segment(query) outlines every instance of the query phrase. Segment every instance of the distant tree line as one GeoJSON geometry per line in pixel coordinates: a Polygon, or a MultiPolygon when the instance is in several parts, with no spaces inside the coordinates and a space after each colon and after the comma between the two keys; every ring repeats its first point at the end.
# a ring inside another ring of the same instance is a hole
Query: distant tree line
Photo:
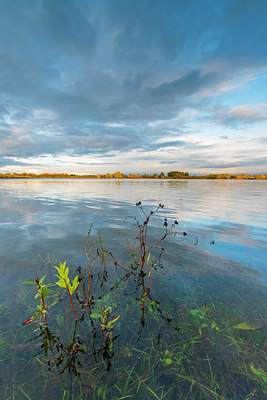
{"type": "Polygon", "coordinates": [[[166,176],[163,172],[156,174],[158,173],[150,174],[151,175],[137,173],[137,174],[129,173],[131,174],[124,174],[118,171],[119,172],[111,173],[92,175],[81,175],[62,173],[56,173],[52,174],[48,173],[37,174],[24,172],[22,173],[0,173],[0,178],[5,179],[7,178],[14,179],[18,178],[23,179],[97,179],[163,179],[218,179],[257,180],[263,180],[267,179],[267,174],[250,175],[252,174],[219,174],[197,175],[191,175],[187,172],[177,171],[169,171],[166,176]]]}

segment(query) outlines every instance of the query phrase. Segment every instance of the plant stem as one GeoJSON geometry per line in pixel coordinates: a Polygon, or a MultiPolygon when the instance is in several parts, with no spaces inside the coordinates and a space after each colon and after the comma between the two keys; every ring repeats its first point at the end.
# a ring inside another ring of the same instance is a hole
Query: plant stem
{"type": "Polygon", "coordinates": [[[91,223],[88,233],[87,242],[87,251],[88,269],[88,301],[90,300],[91,290],[90,286],[91,278],[91,269],[90,252],[90,236],[92,225],[91,223]]]}
{"type": "MultiPolygon", "coordinates": [[[[37,286],[38,287],[42,302],[43,310],[46,311],[46,308],[44,299],[41,286],[39,282],[38,276],[35,281],[37,286]]],[[[46,313],[44,313],[45,323],[47,325],[48,325],[46,313]]]]}
{"type": "Polygon", "coordinates": [[[73,310],[76,321],[78,322],[78,320],[74,306],[71,294],[70,293],[68,285],[65,279],[64,279],[66,286],[66,287],[68,291],[69,296],[73,310]]]}
{"type": "MultiPolygon", "coordinates": [[[[43,308],[46,312],[46,308],[43,295],[41,292],[41,296],[43,308]]],[[[46,325],[48,325],[46,313],[44,315],[46,325]]]]}
{"type": "Polygon", "coordinates": [[[104,267],[105,272],[107,267],[106,265],[106,261],[104,249],[103,250],[102,238],[99,231],[98,230],[99,241],[101,249],[102,255],[102,259],[104,266],[104,267]]]}

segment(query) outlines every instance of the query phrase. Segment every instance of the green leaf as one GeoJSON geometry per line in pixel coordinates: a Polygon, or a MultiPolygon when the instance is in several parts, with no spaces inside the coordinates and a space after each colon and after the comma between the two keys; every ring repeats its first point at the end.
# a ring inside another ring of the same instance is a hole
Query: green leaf
{"type": "Polygon", "coordinates": [[[51,303],[50,307],[54,306],[56,304],[60,301],[58,298],[57,300],[52,303],[51,303]]]}
{"type": "Polygon", "coordinates": [[[79,285],[78,279],[78,275],[76,276],[75,277],[72,284],[69,289],[71,294],[73,294],[73,293],[77,288],[79,285]]]}
{"type": "Polygon", "coordinates": [[[66,280],[68,278],[69,268],[66,268],[65,273],[64,271],[64,276],[66,280]]]}
{"type": "Polygon", "coordinates": [[[241,323],[233,326],[232,328],[235,329],[252,330],[256,329],[256,328],[251,326],[249,323],[245,322],[241,323]]]}
{"type": "Polygon", "coordinates": [[[59,274],[61,278],[66,279],[68,276],[69,269],[67,267],[65,272],[66,262],[66,261],[62,264],[60,261],[60,267],[55,266],[53,267],[57,269],[59,274]]]}
{"type": "Polygon", "coordinates": [[[172,360],[170,358],[166,358],[165,361],[166,365],[167,363],[168,365],[172,363],[172,360]]]}
{"type": "Polygon", "coordinates": [[[53,267],[56,269],[57,269],[59,274],[60,274],[60,268],[59,268],[56,266],[53,267]]]}
{"type": "Polygon", "coordinates": [[[60,268],[63,272],[65,269],[66,265],[66,261],[63,263],[60,262],[60,268]]]}
{"type": "Polygon", "coordinates": [[[30,281],[26,281],[22,283],[25,284],[32,284],[36,285],[36,282],[30,281]]]}
{"type": "Polygon", "coordinates": [[[46,295],[44,296],[50,295],[48,294],[52,293],[54,292],[52,290],[46,290],[44,294],[46,295]]]}
{"type": "MultiPolygon", "coordinates": [[[[42,312],[41,308],[40,311],[37,312],[32,318],[33,321],[40,317],[42,313],[42,312]]],[[[39,329],[38,330],[39,332],[39,329]]]]}
{"type": "Polygon", "coordinates": [[[199,333],[201,336],[202,332],[202,328],[208,327],[208,324],[206,323],[202,323],[199,328],[198,331],[199,329],[199,333]]]}
{"type": "Polygon", "coordinates": [[[197,310],[191,309],[190,311],[191,315],[194,315],[192,316],[197,317],[201,319],[204,319],[205,315],[205,312],[200,309],[195,309],[197,310]]]}
{"type": "Polygon", "coordinates": [[[65,282],[59,281],[55,283],[57,284],[57,285],[61,287],[66,288],[66,286],[65,282]]]}
{"type": "Polygon", "coordinates": [[[267,383],[267,374],[261,369],[257,370],[251,362],[251,365],[250,366],[253,373],[261,378],[266,385],[267,383]]]}
{"type": "Polygon", "coordinates": [[[213,321],[211,325],[211,330],[216,329],[217,331],[221,331],[215,321],[213,321]]]}
{"type": "Polygon", "coordinates": [[[42,277],[39,281],[40,286],[41,286],[46,276],[46,275],[42,277]]]}
{"type": "Polygon", "coordinates": [[[92,318],[101,318],[103,317],[99,314],[97,313],[93,313],[89,316],[92,318]]]}
{"type": "Polygon", "coordinates": [[[148,265],[150,258],[151,254],[150,252],[147,258],[147,263],[148,265]]]}

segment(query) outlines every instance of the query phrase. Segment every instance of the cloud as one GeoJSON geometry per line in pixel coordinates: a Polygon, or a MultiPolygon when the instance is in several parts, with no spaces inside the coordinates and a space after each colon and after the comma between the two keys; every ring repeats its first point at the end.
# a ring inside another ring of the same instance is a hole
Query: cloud
{"type": "Polygon", "coordinates": [[[221,2],[203,1],[200,8],[193,0],[157,2],[151,0],[130,2],[123,0],[84,1],[64,0],[13,1],[3,0],[0,5],[0,55],[0,153],[3,165],[13,159],[34,160],[43,155],[50,156],[53,161],[59,154],[74,158],[92,156],[104,162],[103,157],[113,158],[115,163],[122,157],[124,168],[128,168],[128,162],[124,160],[123,154],[152,152],[158,163],[175,163],[170,152],[174,149],[177,153],[183,150],[183,158],[196,167],[206,155],[204,143],[197,145],[199,131],[209,124],[214,128],[215,134],[209,129],[206,138],[213,137],[219,148],[221,135],[231,137],[231,128],[266,123],[266,104],[250,105],[250,100],[229,104],[229,96],[239,93],[245,85],[256,85],[257,77],[267,66],[267,53],[263,51],[267,35],[265,16],[267,12],[267,3],[260,1],[249,2],[225,0],[221,2]],[[184,140],[184,134],[195,136],[195,145],[201,154],[200,158],[193,152],[188,139],[184,140]],[[217,126],[223,126],[226,130],[216,135],[217,126]]]}
{"type": "Polygon", "coordinates": [[[250,124],[263,122],[267,120],[267,104],[258,104],[256,105],[241,105],[234,107],[225,107],[217,106],[215,109],[215,114],[214,119],[218,122],[226,125],[235,126],[241,126],[244,124],[250,124]]]}
{"type": "Polygon", "coordinates": [[[198,167],[201,169],[217,169],[222,170],[226,168],[230,168],[234,170],[237,168],[250,166],[255,167],[260,167],[267,164],[267,156],[263,156],[261,157],[255,158],[254,160],[250,160],[244,159],[246,160],[240,161],[239,159],[236,161],[225,161],[227,162],[222,161],[217,163],[213,161],[212,163],[204,163],[198,167]]]}

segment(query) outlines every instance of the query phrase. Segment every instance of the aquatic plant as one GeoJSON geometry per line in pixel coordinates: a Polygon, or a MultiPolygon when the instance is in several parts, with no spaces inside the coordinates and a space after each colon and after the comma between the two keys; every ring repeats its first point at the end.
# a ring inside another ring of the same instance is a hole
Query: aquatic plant
{"type": "MultiPolygon", "coordinates": [[[[57,399],[105,399],[114,400],[130,398],[147,399],[188,399],[261,400],[266,392],[266,376],[262,349],[264,344],[263,319],[259,313],[260,307],[255,308],[244,299],[240,308],[240,295],[246,296],[245,288],[239,287],[235,293],[239,302],[225,290],[221,296],[212,291],[212,276],[209,290],[201,290],[207,283],[204,277],[190,273],[190,279],[197,281],[197,285],[191,287],[188,283],[188,276],[182,274],[180,269],[171,270],[164,266],[162,242],[171,234],[186,236],[185,232],[176,230],[178,222],[169,223],[164,217],[157,238],[153,240],[149,230],[151,218],[157,218],[165,206],[161,204],[148,213],[139,201],[137,206],[144,218],[141,223],[137,217],[126,217],[125,223],[134,221],[132,237],[124,236],[129,256],[121,261],[110,251],[106,250],[104,237],[99,232],[92,241],[92,226],[90,226],[85,244],[87,266],[67,267],[65,262],[56,267],[57,281],[52,275],[49,283],[45,285],[45,276],[34,282],[27,282],[37,287],[38,307],[27,327],[35,326],[27,346],[32,345],[32,349],[40,369],[40,384],[55,381],[54,386],[59,385],[57,399]],[[64,379],[63,388],[58,377],[57,370],[64,379]],[[173,287],[169,283],[175,280],[178,284],[173,287]],[[33,347],[33,343],[38,340],[42,341],[33,347]]],[[[14,396],[22,390],[28,395],[28,387],[14,390],[14,396]]],[[[219,278],[214,274],[214,280],[219,278]]]]}
{"type": "Polygon", "coordinates": [[[54,266],[58,271],[59,275],[55,275],[60,279],[56,283],[59,287],[66,288],[69,296],[73,311],[76,321],[78,321],[78,320],[72,298],[72,295],[79,285],[78,279],[78,275],[76,275],[74,279],[70,285],[70,280],[68,275],[69,273],[69,268],[66,267],[66,261],[63,263],[60,262],[60,267],[54,266]]]}
{"type": "Polygon", "coordinates": [[[39,280],[37,276],[36,280],[35,278],[35,282],[31,281],[27,281],[23,283],[25,284],[29,284],[36,285],[37,287],[37,293],[35,297],[36,298],[40,298],[40,304],[36,306],[38,311],[29,319],[24,321],[23,325],[30,323],[42,315],[44,317],[45,323],[48,327],[47,316],[47,307],[51,304],[51,300],[47,303],[45,303],[45,301],[53,291],[48,288],[50,288],[52,284],[51,283],[46,285],[43,283],[45,278],[46,278],[46,275],[39,280]]]}

